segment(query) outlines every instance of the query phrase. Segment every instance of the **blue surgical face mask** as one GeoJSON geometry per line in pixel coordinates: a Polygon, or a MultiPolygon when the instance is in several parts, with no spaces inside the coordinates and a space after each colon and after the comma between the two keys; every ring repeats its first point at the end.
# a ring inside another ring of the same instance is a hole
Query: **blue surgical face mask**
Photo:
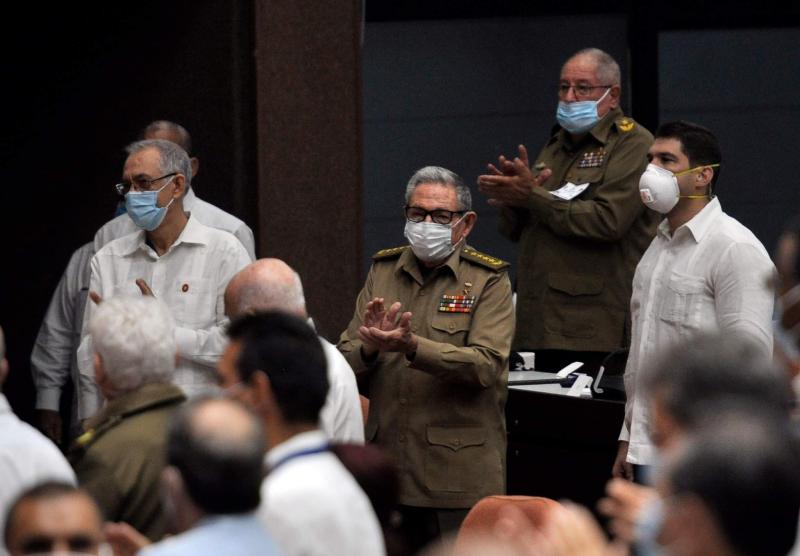
{"type": "Polygon", "coordinates": [[[560,101],[557,110],[557,120],[560,126],[570,133],[578,135],[588,132],[591,129],[599,122],[600,118],[597,111],[597,106],[609,93],[612,88],[608,88],[601,98],[596,101],[592,100],[571,102],[560,101]]]}
{"type": "Polygon", "coordinates": [[[152,231],[159,227],[166,215],[168,209],[174,200],[174,198],[164,207],[157,207],[157,195],[172,181],[171,177],[160,189],[152,191],[140,192],[129,191],[125,196],[125,205],[128,214],[138,227],[147,231],[152,231]]]}

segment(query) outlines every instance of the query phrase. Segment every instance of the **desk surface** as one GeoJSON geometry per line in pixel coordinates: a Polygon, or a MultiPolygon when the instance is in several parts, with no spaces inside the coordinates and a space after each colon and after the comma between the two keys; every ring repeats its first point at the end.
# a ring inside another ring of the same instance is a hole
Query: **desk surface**
{"type": "MultiPolygon", "coordinates": [[[[557,379],[556,373],[531,370],[532,371],[509,371],[509,389],[549,394],[566,396],[572,386],[563,386],[559,384],[514,385],[514,381],[526,380],[557,379]]],[[[582,397],[591,397],[591,392],[586,392],[582,397]]],[[[577,373],[581,375],[585,373],[577,373]]]]}

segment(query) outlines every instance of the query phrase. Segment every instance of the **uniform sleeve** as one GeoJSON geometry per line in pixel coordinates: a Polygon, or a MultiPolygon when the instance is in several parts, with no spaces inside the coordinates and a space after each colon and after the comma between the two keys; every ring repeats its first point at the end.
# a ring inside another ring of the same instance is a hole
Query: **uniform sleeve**
{"type": "Polygon", "coordinates": [[[237,241],[231,243],[231,249],[221,261],[214,261],[210,264],[219,265],[219,271],[216,289],[215,325],[204,329],[198,329],[176,326],[174,335],[178,351],[180,357],[206,366],[215,367],[221,356],[227,343],[227,338],[225,331],[228,321],[225,315],[224,298],[224,292],[230,280],[234,275],[251,262],[249,255],[242,244],[237,241]]]}
{"type": "Polygon", "coordinates": [[[344,356],[347,362],[356,374],[360,374],[368,372],[374,369],[381,356],[379,354],[375,361],[369,362],[365,361],[361,355],[361,347],[362,343],[358,337],[358,330],[362,323],[363,316],[366,306],[373,299],[374,265],[370,270],[363,288],[357,298],[354,314],[347,328],[341,335],[337,347],[344,356]]]}
{"type": "Polygon", "coordinates": [[[87,491],[97,503],[100,508],[105,519],[109,521],[117,521],[122,510],[123,498],[121,490],[114,477],[114,471],[99,458],[94,456],[90,449],[75,463],[74,468],[79,486],[87,491]]]}
{"type": "Polygon", "coordinates": [[[646,155],[650,144],[640,135],[622,136],[610,155],[603,181],[596,188],[596,195],[593,199],[565,201],[553,197],[550,192],[539,186],[532,191],[528,205],[532,217],[539,219],[557,235],[603,242],[614,242],[623,238],[635,220],[646,209],[641,201],[637,183],[647,164],[646,155]]]}
{"type": "Polygon", "coordinates": [[[717,319],[721,332],[727,335],[732,333],[747,338],[761,348],[765,358],[771,359],[773,351],[772,318],[774,306],[774,294],[768,284],[776,272],[775,267],[765,253],[753,245],[745,243],[735,243],[730,246],[722,256],[713,271],[714,281],[714,296],[717,319]]]}
{"type": "Polygon", "coordinates": [[[80,297],[81,279],[90,260],[83,256],[80,249],[73,254],[53,294],[51,301],[39,330],[31,355],[31,370],[37,393],[36,408],[58,411],[61,391],[69,376],[71,367],[77,323],[76,318],[80,297]]]}
{"type": "Polygon", "coordinates": [[[531,212],[523,209],[513,208],[501,208],[499,228],[500,233],[514,242],[519,241],[523,229],[529,223],[531,212]]]}
{"type": "Polygon", "coordinates": [[[465,346],[461,347],[420,337],[417,352],[409,366],[436,376],[442,380],[484,388],[493,386],[506,369],[515,324],[510,281],[506,272],[498,274],[488,281],[475,308],[465,346]]]}

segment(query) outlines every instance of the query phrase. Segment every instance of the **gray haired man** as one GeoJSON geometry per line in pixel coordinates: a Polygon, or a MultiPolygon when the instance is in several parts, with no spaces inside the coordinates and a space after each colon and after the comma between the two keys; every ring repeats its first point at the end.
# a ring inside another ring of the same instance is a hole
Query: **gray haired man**
{"type": "MultiPolygon", "coordinates": [[[[166,304],[176,324],[174,335],[179,357],[173,381],[190,397],[207,391],[215,386],[215,366],[224,348],[220,343],[219,327],[226,322],[224,311],[224,291],[231,277],[251,261],[241,242],[229,233],[203,225],[183,207],[184,191],[191,179],[191,164],[187,153],[174,143],[163,140],[145,140],[130,144],[119,190],[124,191],[128,213],[138,227],[138,231],[110,242],[97,252],[91,263],[90,295],[95,301],[104,297],[122,295],[154,295],[166,304]]],[[[88,323],[96,307],[96,303],[87,303],[78,362],[81,374],[81,419],[96,413],[101,401],[93,377],[88,323]]]]}
{"type": "Polygon", "coordinates": [[[415,173],[406,186],[405,234],[411,245],[378,251],[373,257],[373,264],[357,302],[353,318],[338,345],[362,383],[371,403],[365,437],[390,453],[400,469],[400,504],[412,549],[417,549],[439,535],[457,529],[468,509],[484,495],[502,493],[505,488],[505,456],[506,446],[504,409],[507,392],[507,360],[515,324],[506,262],[478,252],[465,244],[476,221],[468,188],[455,173],[440,167],[424,167],[415,173]]]}
{"type": "Polygon", "coordinates": [[[166,430],[168,419],[185,397],[179,388],[170,383],[174,373],[176,347],[173,321],[167,308],[158,300],[140,295],[136,297],[116,297],[103,301],[97,308],[89,322],[89,329],[93,339],[95,380],[107,402],[103,410],[87,422],[87,431],[76,440],[71,456],[79,482],[97,500],[107,520],[124,521],[154,540],[161,538],[166,531],[166,521],[162,511],[159,493],[159,476],[165,464],[166,430]]]}

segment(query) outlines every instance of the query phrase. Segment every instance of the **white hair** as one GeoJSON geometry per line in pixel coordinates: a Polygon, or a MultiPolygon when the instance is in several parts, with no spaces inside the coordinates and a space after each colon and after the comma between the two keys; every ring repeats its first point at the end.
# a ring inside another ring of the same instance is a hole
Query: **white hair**
{"type": "Polygon", "coordinates": [[[159,300],[149,296],[129,297],[122,296],[103,300],[97,308],[89,325],[94,351],[102,357],[104,371],[113,387],[122,392],[128,392],[150,383],[167,383],[171,381],[175,366],[176,346],[174,338],[174,322],[167,307],[159,300]]]}
{"type": "Polygon", "coordinates": [[[464,183],[461,177],[449,170],[441,167],[433,166],[426,166],[416,171],[407,183],[405,197],[405,201],[408,206],[412,195],[417,186],[426,183],[437,183],[454,188],[457,196],[458,210],[463,211],[467,211],[471,210],[471,194],[469,189],[464,183]]]}
{"type": "Polygon", "coordinates": [[[605,85],[620,85],[621,81],[621,75],[619,65],[613,57],[606,52],[600,49],[592,47],[583,49],[574,54],[568,61],[580,57],[588,57],[593,60],[596,66],[596,78],[605,85]]]}

